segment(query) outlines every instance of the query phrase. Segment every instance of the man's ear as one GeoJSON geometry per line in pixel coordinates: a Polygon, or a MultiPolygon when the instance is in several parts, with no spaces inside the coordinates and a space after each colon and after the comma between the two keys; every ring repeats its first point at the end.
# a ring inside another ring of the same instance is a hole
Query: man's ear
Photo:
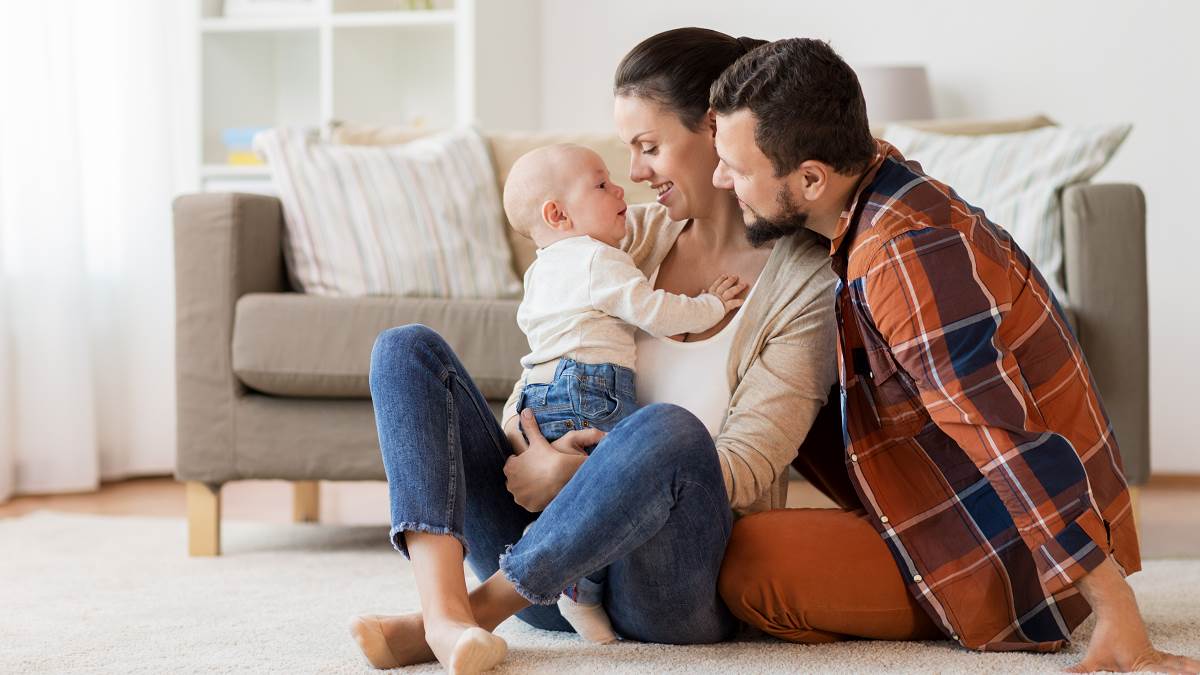
{"type": "Polygon", "coordinates": [[[543,220],[547,226],[557,231],[568,231],[571,223],[569,217],[556,201],[548,200],[542,204],[541,213],[543,220]]]}
{"type": "Polygon", "coordinates": [[[790,186],[794,192],[802,195],[806,201],[816,201],[829,187],[832,169],[821,161],[809,160],[802,163],[789,178],[790,186]]]}
{"type": "Polygon", "coordinates": [[[716,114],[714,109],[710,108],[706,112],[704,120],[713,139],[715,139],[716,131],[716,114]]]}

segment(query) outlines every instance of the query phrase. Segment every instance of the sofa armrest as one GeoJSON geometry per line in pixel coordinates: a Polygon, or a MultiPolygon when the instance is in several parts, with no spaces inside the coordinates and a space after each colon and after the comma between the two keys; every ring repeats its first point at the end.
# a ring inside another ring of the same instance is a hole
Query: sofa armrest
{"type": "Polygon", "coordinates": [[[1149,478],[1149,363],[1145,199],[1139,187],[1129,184],[1084,184],[1067,187],[1062,194],[1066,287],[1077,322],[1075,329],[1117,436],[1127,478],[1131,484],[1142,484],[1149,478]]]}
{"type": "Polygon", "coordinates": [[[231,346],[236,299],[251,292],[283,292],[289,290],[281,245],[283,223],[281,205],[277,198],[250,194],[212,193],[182,195],[173,202],[174,226],[176,320],[177,457],[175,474],[177,479],[221,483],[234,473],[234,403],[245,390],[232,371],[231,346]]]}

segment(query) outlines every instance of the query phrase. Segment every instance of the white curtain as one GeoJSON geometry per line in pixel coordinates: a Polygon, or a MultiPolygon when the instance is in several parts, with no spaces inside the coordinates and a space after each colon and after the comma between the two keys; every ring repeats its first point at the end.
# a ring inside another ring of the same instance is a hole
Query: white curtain
{"type": "Polygon", "coordinates": [[[169,201],[179,185],[176,106],[180,22],[178,3],[157,0],[98,2],[91,0],[0,1],[0,503],[15,494],[92,490],[103,480],[173,471],[175,442],[172,241],[169,201]]]}

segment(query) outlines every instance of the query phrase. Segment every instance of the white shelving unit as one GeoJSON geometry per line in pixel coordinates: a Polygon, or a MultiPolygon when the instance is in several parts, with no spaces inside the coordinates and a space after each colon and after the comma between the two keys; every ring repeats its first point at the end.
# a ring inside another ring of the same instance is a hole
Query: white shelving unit
{"type": "Polygon", "coordinates": [[[221,131],[230,128],[286,126],[323,128],[332,120],[439,128],[475,124],[485,128],[536,129],[540,127],[538,0],[436,0],[433,9],[407,10],[401,0],[317,0],[313,10],[286,16],[223,16],[222,0],[200,0],[198,22],[198,122],[199,190],[273,192],[267,167],[228,164],[221,131]],[[507,78],[498,88],[496,78],[507,78]]]}

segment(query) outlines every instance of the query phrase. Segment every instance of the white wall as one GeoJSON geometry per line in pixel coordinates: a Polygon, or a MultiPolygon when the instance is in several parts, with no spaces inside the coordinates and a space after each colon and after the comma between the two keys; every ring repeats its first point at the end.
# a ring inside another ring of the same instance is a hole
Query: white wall
{"type": "Polygon", "coordinates": [[[938,116],[995,118],[1044,113],[1064,124],[1131,122],[1135,128],[1120,151],[1096,181],[1139,183],[1147,196],[1151,333],[1152,470],[1157,473],[1200,473],[1200,455],[1193,431],[1196,382],[1200,382],[1200,311],[1195,256],[1200,247],[1200,222],[1194,203],[1200,177],[1200,44],[1192,36],[1200,21],[1200,3],[1183,0],[1055,0],[1011,0],[1001,3],[969,3],[934,0],[903,5],[885,0],[861,0],[854,4],[789,0],[741,0],[734,2],[683,0],[609,0],[602,2],[542,0],[542,125],[544,129],[611,130],[611,80],[620,56],[642,39],[667,28],[694,25],[765,39],[799,36],[826,38],[851,64],[923,63],[929,68],[938,116]]]}

